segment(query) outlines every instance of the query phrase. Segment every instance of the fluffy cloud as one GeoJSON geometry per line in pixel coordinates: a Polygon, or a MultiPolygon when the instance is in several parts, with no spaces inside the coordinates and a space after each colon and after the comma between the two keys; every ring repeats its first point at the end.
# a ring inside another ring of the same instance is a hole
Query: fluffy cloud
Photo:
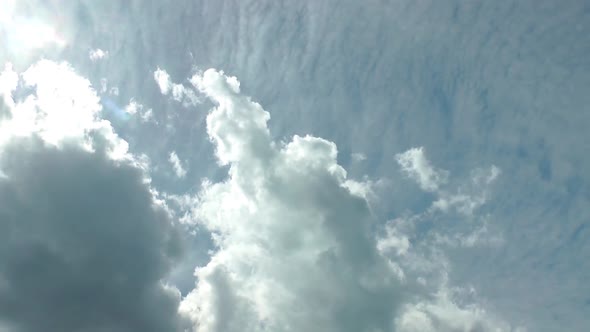
{"type": "Polygon", "coordinates": [[[200,101],[192,89],[188,88],[181,84],[173,83],[170,78],[170,75],[164,70],[158,68],[154,73],[154,79],[159,87],[160,91],[163,95],[167,95],[171,94],[172,99],[183,104],[186,107],[200,103],[200,101]]]}
{"type": "Polygon", "coordinates": [[[159,87],[162,94],[166,95],[170,92],[171,88],[171,82],[169,74],[164,70],[157,68],[157,69],[154,73],[154,78],[159,87]]]}
{"type": "MultiPolygon", "coordinates": [[[[0,119],[0,167],[4,176],[0,178],[0,327],[19,332],[47,331],[51,332],[100,331],[182,331],[182,321],[177,312],[180,296],[175,289],[162,283],[170,266],[180,253],[177,233],[166,210],[153,196],[140,162],[128,152],[125,142],[117,136],[107,121],[101,120],[98,98],[86,80],[78,75],[66,64],[41,61],[21,74],[22,98],[9,105],[10,116],[0,119]]],[[[8,68],[1,77],[12,73],[8,68]]]]}
{"type": "MultiPolygon", "coordinates": [[[[241,94],[237,79],[211,69],[193,77],[190,82],[217,105],[207,117],[207,131],[216,148],[216,155],[221,165],[229,165],[228,179],[218,183],[205,182],[203,189],[189,213],[191,221],[212,231],[216,247],[209,263],[196,269],[197,286],[182,302],[180,310],[191,318],[197,332],[240,331],[418,331],[426,327],[433,331],[498,331],[510,331],[508,324],[499,323],[477,306],[458,304],[454,298],[435,296],[450,289],[433,278],[416,278],[415,273],[426,270],[439,271],[436,264],[410,245],[409,238],[393,228],[378,241],[373,230],[379,227],[372,216],[364,196],[351,185],[346,172],[337,162],[337,150],[334,143],[312,136],[294,136],[290,142],[276,142],[272,140],[267,125],[270,115],[257,103],[241,94]]],[[[438,180],[435,176],[417,177],[427,180],[429,190],[438,180]]],[[[422,157],[422,172],[428,165],[422,157]]]]}
{"type": "Polygon", "coordinates": [[[29,94],[20,102],[16,103],[12,98],[12,93],[16,90],[18,81],[14,81],[15,75],[8,65],[1,77],[12,77],[13,84],[4,92],[4,99],[9,101],[11,117],[0,123],[0,145],[15,137],[28,137],[35,134],[45,143],[56,146],[60,146],[69,141],[74,141],[90,151],[100,139],[96,134],[108,139],[103,142],[113,158],[124,158],[127,153],[127,144],[116,135],[108,122],[100,119],[99,114],[101,110],[98,97],[87,80],[79,76],[65,63],[57,63],[46,60],[42,60],[29,68],[21,75],[23,88],[33,90],[34,93],[29,94]],[[61,77],[57,81],[54,77],[61,77]]]}
{"type": "Polygon", "coordinates": [[[218,248],[208,264],[197,269],[198,284],[180,307],[194,319],[197,331],[354,331],[391,330],[392,315],[403,296],[398,287],[399,281],[386,259],[379,255],[370,232],[372,221],[366,201],[345,188],[346,172],[336,162],[336,145],[320,138],[295,136],[289,143],[277,143],[271,140],[267,126],[269,115],[260,105],[240,94],[238,80],[210,69],[201,76],[193,76],[192,83],[219,105],[207,117],[208,132],[216,147],[216,153],[220,163],[230,165],[228,181],[207,185],[194,212],[195,218],[212,232],[218,248]]]}

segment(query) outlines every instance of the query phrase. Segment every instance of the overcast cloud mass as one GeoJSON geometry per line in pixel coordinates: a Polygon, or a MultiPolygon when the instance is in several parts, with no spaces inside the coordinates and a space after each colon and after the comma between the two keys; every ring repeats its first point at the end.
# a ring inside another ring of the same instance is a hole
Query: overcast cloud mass
{"type": "Polygon", "coordinates": [[[0,332],[121,332],[125,331],[235,332],[409,332],[586,331],[590,329],[590,135],[590,57],[590,6],[583,0],[487,1],[265,1],[128,1],[0,0],[0,332]]]}

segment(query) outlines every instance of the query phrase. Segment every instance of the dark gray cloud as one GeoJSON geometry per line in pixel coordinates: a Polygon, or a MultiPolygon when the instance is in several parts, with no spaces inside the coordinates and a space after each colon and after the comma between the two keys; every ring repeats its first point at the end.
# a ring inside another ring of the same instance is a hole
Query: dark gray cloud
{"type": "Polygon", "coordinates": [[[67,144],[60,149],[46,145],[35,137],[13,141],[4,148],[0,165],[6,177],[0,179],[0,322],[8,324],[14,332],[49,331],[75,332],[172,331],[180,330],[177,309],[180,298],[175,291],[164,287],[160,280],[167,275],[170,265],[180,254],[178,237],[166,212],[156,205],[139,169],[124,162],[111,160],[103,152],[90,153],[73,144],[67,144]]]}

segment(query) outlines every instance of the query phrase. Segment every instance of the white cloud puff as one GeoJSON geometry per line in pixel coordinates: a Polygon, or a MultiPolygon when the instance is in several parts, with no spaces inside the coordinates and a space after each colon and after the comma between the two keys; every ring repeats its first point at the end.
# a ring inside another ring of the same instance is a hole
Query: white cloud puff
{"type": "Polygon", "coordinates": [[[164,70],[157,68],[157,69],[154,73],[154,78],[159,87],[162,94],[166,95],[170,92],[172,83],[171,82],[169,74],[164,70]]]}

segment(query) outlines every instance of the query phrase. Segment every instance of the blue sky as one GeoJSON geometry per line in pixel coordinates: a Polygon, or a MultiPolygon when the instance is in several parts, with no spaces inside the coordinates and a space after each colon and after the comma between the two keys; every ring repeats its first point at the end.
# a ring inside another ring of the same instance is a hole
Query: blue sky
{"type": "MultiPolygon", "coordinates": [[[[34,190],[54,176],[56,160],[72,160],[72,174],[117,186],[117,167],[126,168],[133,180],[119,184],[145,199],[146,192],[167,217],[151,216],[144,200],[132,205],[142,214],[171,225],[159,231],[151,223],[131,223],[123,212],[79,222],[80,231],[102,229],[96,248],[129,236],[138,240],[133,256],[152,240],[171,262],[162,262],[155,253],[145,255],[150,277],[125,269],[125,261],[105,265],[114,270],[102,276],[116,293],[124,294],[116,276],[135,278],[154,302],[137,309],[132,302],[106,297],[100,301],[118,303],[136,317],[128,322],[95,303],[104,320],[82,312],[74,321],[64,308],[38,322],[61,331],[141,330],[157,316],[161,329],[207,331],[429,331],[586,331],[590,325],[590,240],[590,193],[588,127],[590,116],[589,3],[582,1],[184,1],[5,1],[0,1],[0,65],[4,68],[0,88],[4,101],[0,110],[0,197],[45,211],[67,209],[34,190]],[[167,233],[176,234],[182,250],[169,252],[167,233]],[[93,171],[83,172],[84,158],[101,160],[93,171]],[[19,163],[36,165],[49,171],[20,170],[19,163]],[[26,103],[33,95],[35,106],[26,103]]],[[[0,246],[0,299],[0,325],[0,332],[37,330],[16,294],[30,292],[30,284],[16,282],[26,263],[40,275],[71,277],[79,297],[94,284],[65,270],[26,260],[40,245],[69,253],[72,232],[61,235],[60,212],[19,227],[27,217],[12,204],[0,203],[7,212],[0,214],[0,232],[14,244],[0,246]]],[[[73,179],[42,189],[72,197],[71,209],[87,203],[67,183],[73,179]]],[[[112,197],[90,184],[78,190],[110,207],[112,197]]],[[[40,282],[40,293],[66,294],[61,282],[40,282]]],[[[96,260],[110,263],[110,251],[84,248],[96,260]]],[[[35,302],[52,303],[50,297],[35,302]]]]}

